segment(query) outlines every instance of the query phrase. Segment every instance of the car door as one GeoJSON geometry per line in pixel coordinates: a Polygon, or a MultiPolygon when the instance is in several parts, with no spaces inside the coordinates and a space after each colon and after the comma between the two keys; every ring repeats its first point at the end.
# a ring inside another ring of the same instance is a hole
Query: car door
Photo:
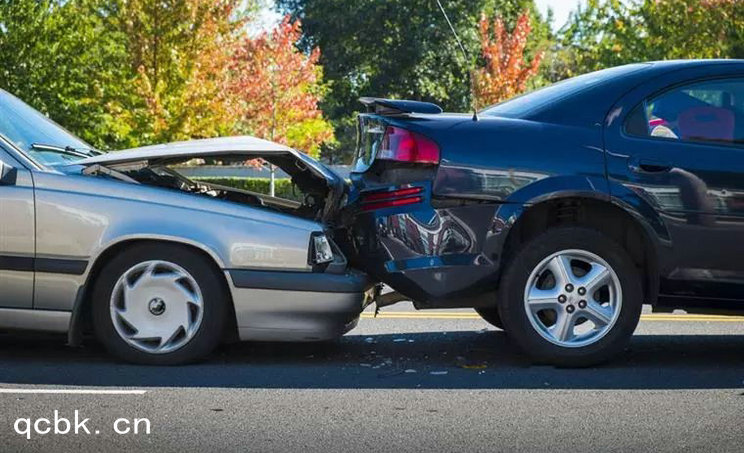
{"type": "Polygon", "coordinates": [[[660,216],[669,236],[669,242],[662,258],[660,290],[662,298],[696,300],[711,305],[744,299],[744,155],[744,76],[726,71],[716,74],[715,68],[699,76],[667,81],[670,85],[661,88],[659,80],[646,89],[647,94],[639,98],[639,90],[619,107],[630,113],[606,129],[608,172],[611,183],[619,183],[648,202],[660,216]]]}
{"type": "Polygon", "coordinates": [[[4,149],[0,146],[0,217],[0,308],[31,308],[33,301],[34,273],[35,234],[34,188],[30,171],[25,168],[4,149]]]}

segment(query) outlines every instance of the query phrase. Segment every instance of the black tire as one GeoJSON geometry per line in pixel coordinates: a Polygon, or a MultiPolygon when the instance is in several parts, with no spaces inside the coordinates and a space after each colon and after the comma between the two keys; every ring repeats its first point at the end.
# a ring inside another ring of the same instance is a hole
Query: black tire
{"type": "Polygon", "coordinates": [[[604,362],[622,352],[627,345],[639,321],[643,300],[643,295],[638,270],[624,249],[612,240],[595,230],[582,227],[560,227],[549,230],[525,244],[509,263],[500,283],[499,294],[499,312],[506,330],[513,341],[537,362],[568,367],[584,367],[604,362]],[[603,337],[588,345],[579,347],[568,347],[559,345],[545,339],[530,322],[524,302],[525,287],[532,272],[544,259],[557,252],[574,249],[587,251],[603,259],[614,271],[618,279],[622,293],[622,302],[617,319],[603,337]]]}
{"type": "Polygon", "coordinates": [[[484,320],[490,324],[495,327],[503,330],[503,324],[501,320],[497,306],[492,307],[485,307],[475,308],[475,310],[482,318],[484,320]]]}
{"type": "Polygon", "coordinates": [[[224,282],[224,278],[210,261],[197,252],[183,246],[168,243],[156,244],[149,243],[132,246],[116,256],[104,265],[94,284],[92,292],[92,317],[97,338],[101,341],[112,355],[129,362],[151,365],[176,365],[194,362],[202,359],[214,350],[222,337],[227,318],[229,298],[224,282]],[[117,282],[122,275],[135,265],[153,260],[159,260],[178,265],[189,273],[197,283],[203,299],[202,321],[192,338],[178,349],[164,353],[150,353],[136,348],[125,341],[116,330],[111,315],[110,308],[112,293],[117,282]]]}

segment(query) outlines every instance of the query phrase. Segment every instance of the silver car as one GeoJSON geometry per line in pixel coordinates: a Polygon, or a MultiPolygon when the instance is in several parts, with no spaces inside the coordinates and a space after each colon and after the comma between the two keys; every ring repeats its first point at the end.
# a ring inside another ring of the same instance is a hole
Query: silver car
{"type": "Polygon", "coordinates": [[[78,344],[86,331],[93,331],[110,352],[127,361],[151,364],[177,364],[201,359],[224,339],[296,341],[325,340],[340,336],[355,326],[372,286],[366,275],[348,269],[345,257],[326,234],[346,192],[345,181],[318,162],[288,147],[251,137],[236,137],[175,143],[102,154],[11,95],[0,89],[0,329],[21,329],[68,333],[69,343],[78,344]],[[261,158],[288,174],[304,201],[284,199],[244,190],[193,181],[179,173],[174,167],[199,160],[233,165],[261,158]]]}

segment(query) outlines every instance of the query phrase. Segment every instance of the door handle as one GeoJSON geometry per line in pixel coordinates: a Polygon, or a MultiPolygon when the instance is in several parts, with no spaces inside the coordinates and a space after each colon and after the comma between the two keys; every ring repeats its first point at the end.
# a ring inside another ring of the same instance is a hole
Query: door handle
{"type": "Polygon", "coordinates": [[[632,159],[628,164],[629,168],[634,172],[639,173],[662,173],[670,171],[673,168],[671,164],[667,162],[650,160],[646,159],[632,159]]]}

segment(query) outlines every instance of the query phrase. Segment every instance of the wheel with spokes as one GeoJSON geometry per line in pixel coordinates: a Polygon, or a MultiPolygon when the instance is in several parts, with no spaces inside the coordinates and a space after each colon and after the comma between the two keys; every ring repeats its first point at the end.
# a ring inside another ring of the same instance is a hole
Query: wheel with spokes
{"type": "Polygon", "coordinates": [[[564,227],[549,230],[526,244],[510,263],[501,281],[499,311],[506,330],[519,346],[538,361],[563,366],[587,366],[607,360],[625,347],[638,323],[642,304],[642,293],[637,269],[624,249],[597,231],[578,227],[564,227]]]}
{"type": "Polygon", "coordinates": [[[221,336],[225,322],[227,297],[219,274],[208,261],[199,254],[187,248],[171,244],[151,245],[147,244],[132,247],[110,261],[104,266],[93,287],[93,319],[97,336],[110,352],[125,360],[137,363],[167,365],[186,363],[200,359],[213,350],[221,336]]]}

